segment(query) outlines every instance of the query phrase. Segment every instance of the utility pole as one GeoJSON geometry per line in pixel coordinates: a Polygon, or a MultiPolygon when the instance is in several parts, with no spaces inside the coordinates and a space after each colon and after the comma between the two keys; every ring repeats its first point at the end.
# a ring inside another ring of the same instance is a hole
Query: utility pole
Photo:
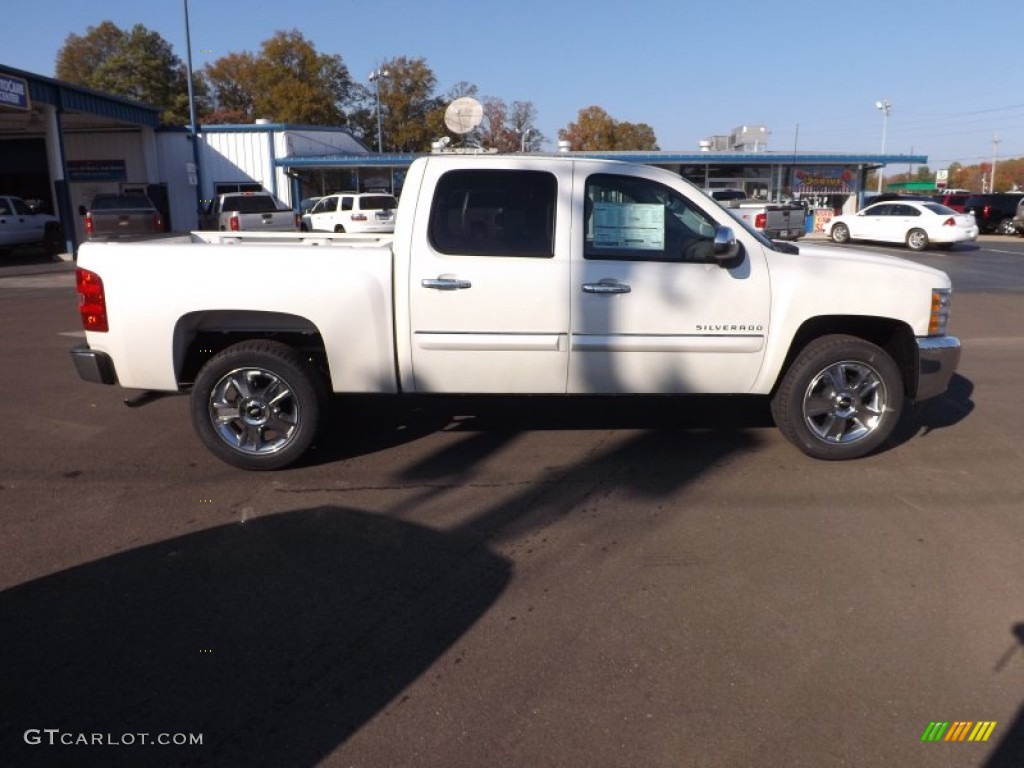
{"type": "Polygon", "coordinates": [[[993,155],[991,175],[990,192],[995,193],[996,165],[998,150],[998,146],[1001,142],[998,136],[995,132],[993,142],[993,155]]]}
{"type": "MultiPolygon", "coordinates": [[[[882,139],[881,154],[884,155],[885,151],[886,139],[887,123],[892,104],[887,100],[881,100],[876,102],[876,108],[883,113],[883,120],[882,139]]],[[[883,175],[882,171],[884,164],[878,168],[878,186],[877,191],[880,195],[882,191],[882,179],[883,175]]]]}

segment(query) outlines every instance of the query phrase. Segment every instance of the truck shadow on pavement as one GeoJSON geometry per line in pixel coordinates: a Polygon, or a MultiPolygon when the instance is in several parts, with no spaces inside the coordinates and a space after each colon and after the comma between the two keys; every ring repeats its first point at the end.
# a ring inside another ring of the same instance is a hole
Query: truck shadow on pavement
{"type": "MultiPolygon", "coordinates": [[[[675,431],[682,444],[688,442],[687,433],[712,431],[734,435],[736,440],[745,444],[750,441],[743,432],[774,427],[767,398],[751,396],[644,396],[630,397],[598,396],[475,396],[425,396],[404,398],[365,396],[338,399],[315,447],[301,463],[319,465],[390,449],[439,432],[591,430],[652,430],[675,431]]],[[[704,437],[694,438],[694,447],[700,445],[704,437]]]]}
{"type": "Polygon", "coordinates": [[[218,527],[114,555],[1,592],[0,613],[4,636],[2,671],[5,705],[0,721],[0,752],[6,765],[315,765],[419,676],[493,604],[511,578],[511,563],[480,546],[478,537],[448,533],[333,506],[298,510],[218,527]],[[158,734],[202,734],[202,745],[180,747],[127,744],[123,734],[144,734],[156,740],[158,734]],[[77,739],[97,734],[122,746],[62,745],[60,739],[77,739]],[[43,729],[60,729],[55,746],[43,729]]]}
{"type": "MultiPolygon", "coordinates": [[[[983,764],[983,768],[1021,768],[1024,764],[1024,704],[1022,704],[1012,723],[999,729],[1001,736],[994,750],[983,764]]],[[[1013,626],[1011,630],[1016,642],[997,664],[995,672],[1002,672],[1015,657],[1018,664],[1024,662],[1024,622],[1019,622],[1013,626]]]]}
{"type": "Polygon", "coordinates": [[[954,374],[947,389],[943,394],[917,403],[906,410],[890,442],[892,448],[914,439],[927,436],[932,431],[953,426],[969,416],[975,407],[972,398],[975,385],[968,379],[958,374],[954,374]]]}

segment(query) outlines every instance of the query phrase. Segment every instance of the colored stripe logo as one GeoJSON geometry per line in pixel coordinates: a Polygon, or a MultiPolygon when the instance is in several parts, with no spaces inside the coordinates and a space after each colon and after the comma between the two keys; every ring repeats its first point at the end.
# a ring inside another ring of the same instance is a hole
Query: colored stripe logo
{"type": "Polygon", "coordinates": [[[997,724],[995,721],[934,721],[929,723],[921,737],[922,742],[954,741],[959,742],[967,741],[976,742],[984,742],[988,740],[997,724]]]}

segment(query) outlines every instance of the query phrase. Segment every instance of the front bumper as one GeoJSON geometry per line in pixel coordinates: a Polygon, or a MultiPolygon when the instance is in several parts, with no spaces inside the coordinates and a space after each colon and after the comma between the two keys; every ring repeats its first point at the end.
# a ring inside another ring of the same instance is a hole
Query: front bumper
{"type": "Polygon", "coordinates": [[[90,349],[87,345],[81,345],[71,348],[70,353],[77,372],[82,379],[92,382],[112,385],[117,383],[117,377],[112,359],[105,353],[90,349]]]}
{"type": "Polygon", "coordinates": [[[941,394],[945,392],[960,360],[961,346],[959,339],[952,336],[918,338],[918,379],[916,393],[916,400],[924,400],[941,394]]]}

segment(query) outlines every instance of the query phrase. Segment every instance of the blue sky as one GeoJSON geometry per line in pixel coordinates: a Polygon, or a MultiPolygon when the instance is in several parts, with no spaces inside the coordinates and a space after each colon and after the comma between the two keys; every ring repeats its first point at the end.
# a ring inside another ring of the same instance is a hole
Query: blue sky
{"type": "MultiPolygon", "coordinates": [[[[353,77],[362,81],[380,62],[396,56],[423,57],[437,75],[439,94],[462,80],[477,84],[483,96],[532,101],[538,109],[538,126],[552,142],[581,109],[596,103],[618,120],[650,123],[663,150],[693,151],[700,139],[748,124],[768,125],[770,150],[880,152],[883,118],[875,103],[891,101],[885,151],[928,155],[933,170],[957,160],[965,164],[1024,155],[1024,94],[1020,36],[1024,15],[1020,0],[996,0],[984,9],[951,0],[860,0],[856,2],[655,0],[646,3],[515,0],[494,4],[446,0],[329,1],[285,3],[280,0],[189,0],[194,65],[198,68],[229,52],[254,51],[277,30],[296,28],[323,53],[340,54],[353,77]]],[[[27,0],[6,11],[0,30],[0,64],[52,76],[56,54],[67,36],[109,19],[125,29],[139,22],[161,34],[185,59],[184,0],[27,0]]]]}

